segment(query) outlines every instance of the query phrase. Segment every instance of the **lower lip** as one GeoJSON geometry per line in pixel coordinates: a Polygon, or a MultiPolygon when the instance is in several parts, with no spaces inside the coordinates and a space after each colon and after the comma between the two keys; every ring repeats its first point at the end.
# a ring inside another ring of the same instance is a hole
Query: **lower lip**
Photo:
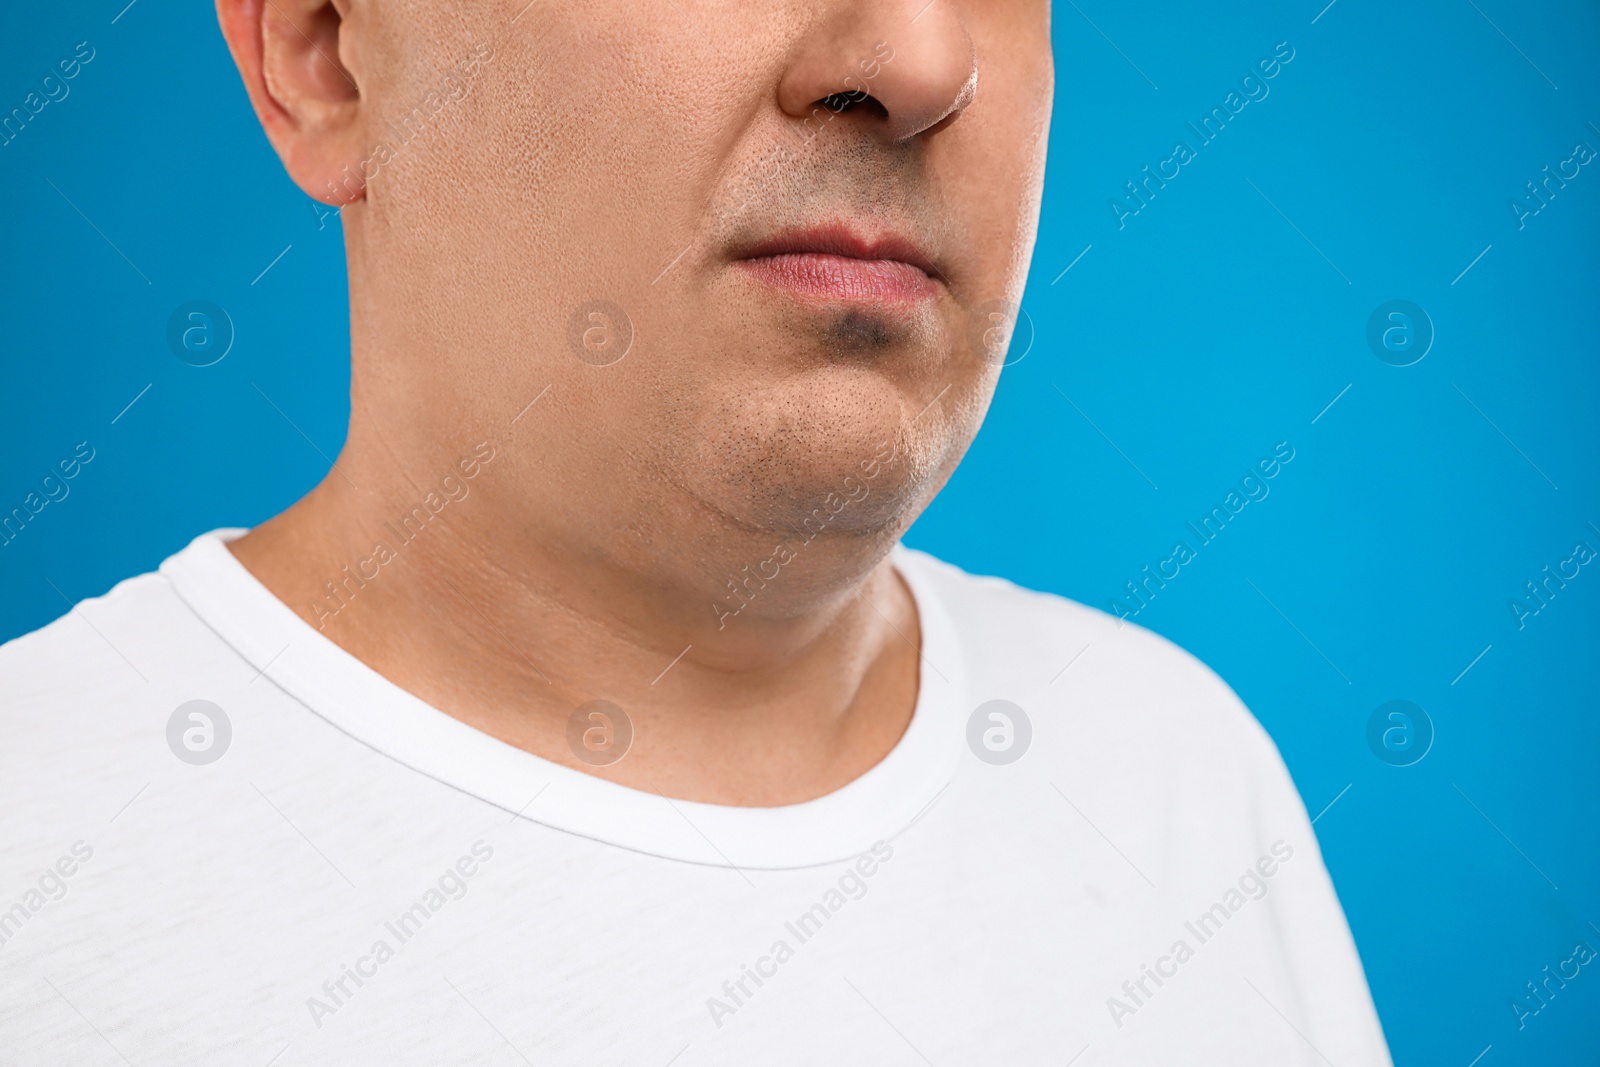
{"type": "Polygon", "coordinates": [[[919,268],[899,260],[885,259],[859,259],[819,253],[786,253],[738,261],[740,266],[765,283],[818,302],[903,306],[930,300],[937,294],[938,284],[919,268]]]}

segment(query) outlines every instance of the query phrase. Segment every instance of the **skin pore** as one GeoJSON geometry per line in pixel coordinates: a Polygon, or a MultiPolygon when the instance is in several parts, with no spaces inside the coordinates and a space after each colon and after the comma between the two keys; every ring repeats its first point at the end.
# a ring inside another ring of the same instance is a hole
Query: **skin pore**
{"type": "Polygon", "coordinates": [[[348,439],[333,472],[303,500],[230,546],[263,585],[344,650],[435,707],[513,746],[631,787],[702,802],[762,806],[804,802],[846,785],[881,760],[905,732],[918,694],[920,632],[915,604],[886,556],[958,464],[985,414],[1000,368],[981,340],[995,302],[1019,303],[1036,227],[1053,79],[1046,0],[773,0],[681,0],[644,9],[618,0],[216,0],[221,23],[258,117],[291,176],[308,195],[342,208],[350,284],[352,400],[348,439]],[[567,746],[568,717],[597,697],[626,710],[634,745],[618,763],[591,767],[567,746]],[[432,492],[446,503],[403,545],[393,531],[432,492]]]}

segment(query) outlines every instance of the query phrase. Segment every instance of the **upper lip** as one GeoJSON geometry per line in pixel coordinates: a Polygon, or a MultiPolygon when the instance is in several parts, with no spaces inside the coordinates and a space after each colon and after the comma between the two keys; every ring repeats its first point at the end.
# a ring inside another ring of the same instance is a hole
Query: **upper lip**
{"type": "Polygon", "coordinates": [[[761,240],[745,248],[738,258],[751,259],[784,255],[819,254],[855,259],[899,261],[917,268],[932,279],[943,281],[944,277],[935,262],[911,240],[901,234],[890,232],[868,235],[842,223],[831,223],[822,225],[791,229],[761,240]]]}

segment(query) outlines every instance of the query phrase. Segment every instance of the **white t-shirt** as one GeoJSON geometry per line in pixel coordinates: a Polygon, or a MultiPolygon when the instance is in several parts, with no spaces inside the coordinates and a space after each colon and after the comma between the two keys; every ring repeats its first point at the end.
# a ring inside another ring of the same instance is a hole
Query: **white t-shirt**
{"type": "Polygon", "coordinates": [[[915,596],[924,640],[920,695],[907,734],[878,766],[836,793],[788,808],[735,808],[664,799],[553,764],[480,733],[396,687],[305,624],[233,559],[221,530],[0,652],[0,1059],[15,1064],[478,1065],[1078,1064],[1375,1065],[1390,1062],[1357,956],[1302,805],[1271,741],[1218,677],[1162,638],[1084,607],[898,549],[894,561],[915,596]]]}

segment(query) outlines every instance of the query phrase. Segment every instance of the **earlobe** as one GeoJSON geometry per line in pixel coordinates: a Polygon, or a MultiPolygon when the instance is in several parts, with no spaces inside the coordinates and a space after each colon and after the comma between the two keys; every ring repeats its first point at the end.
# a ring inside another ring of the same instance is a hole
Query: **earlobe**
{"type": "Polygon", "coordinates": [[[352,51],[344,37],[350,33],[351,1],[341,0],[216,0],[219,22],[259,121],[294,182],[307,194],[326,203],[345,205],[366,195],[358,164],[361,90],[343,58],[352,51]]]}

